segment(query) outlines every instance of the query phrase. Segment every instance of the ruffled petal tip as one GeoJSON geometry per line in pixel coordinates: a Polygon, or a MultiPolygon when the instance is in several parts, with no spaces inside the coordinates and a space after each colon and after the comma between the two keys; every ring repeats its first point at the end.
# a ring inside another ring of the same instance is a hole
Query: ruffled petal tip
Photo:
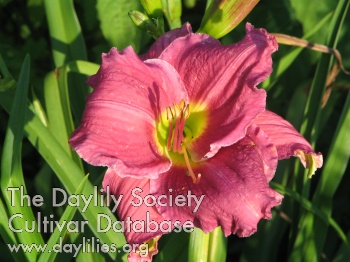
{"type": "Polygon", "coordinates": [[[128,261],[131,262],[150,262],[152,261],[152,257],[158,253],[158,241],[160,237],[161,236],[157,236],[138,246],[136,252],[130,252],[128,256],[128,261]]]}
{"type": "Polygon", "coordinates": [[[322,167],[323,163],[323,157],[321,153],[305,153],[304,151],[300,150],[296,150],[294,156],[295,156],[299,157],[301,162],[305,168],[309,169],[308,174],[308,178],[311,178],[314,174],[317,169],[322,167]]]}

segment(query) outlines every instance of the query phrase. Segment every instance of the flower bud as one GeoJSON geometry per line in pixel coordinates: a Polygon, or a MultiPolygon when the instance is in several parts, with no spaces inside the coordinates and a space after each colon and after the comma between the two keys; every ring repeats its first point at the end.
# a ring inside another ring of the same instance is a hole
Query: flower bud
{"type": "Polygon", "coordinates": [[[196,0],[184,0],[184,4],[186,8],[190,9],[195,7],[196,4],[196,0]]]}
{"type": "Polygon", "coordinates": [[[145,14],[141,12],[134,10],[128,12],[129,16],[135,25],[135,26],[139,28],[140,30],[145,31],[154,38],[156,39],[164,33],[163,19],[161,18],[157,19],[153,18],[150,18],[145,14]]]}
{"type": "Polygon", "coordinates": [[[198,32],[208,34],[216,38],[220,38],[227,34],[239,24],[250,12],[259,1],[260,0],[221,0],[217,1],[213,1],[207,9],[202,20],[201,25],[198,32]]]}

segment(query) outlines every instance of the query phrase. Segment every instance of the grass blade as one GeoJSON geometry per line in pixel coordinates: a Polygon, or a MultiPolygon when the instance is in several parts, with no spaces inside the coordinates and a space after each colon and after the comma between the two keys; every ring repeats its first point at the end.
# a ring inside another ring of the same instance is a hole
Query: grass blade
{"type": "MultiPolygon", "coordinates": [[[[51,252],[54,245],[60,242],[61,241],[59,240],[63,238],[67,231],[67,227],[64,227],[64,230],[60,231],[57,226],[47,243],[47,248],[46,246],[45,252],[40,255],[38,262],[50,262],[54,261],[57,254],[56,252],[51,252]]],[[[75,206],[70,206],[69,204],[65,210],[59,221],[60,224],[67,223],[72,220],[77,209],[75,206]]],[[[81,182],[79,186],[77,187],[77,191],[73,194],[76,195],[80,195],[82,192],[85,185],[88,180],[88,174],[81,182]]]]}
{"type": "MultiPolygon", "coordinates": [[[[285,187],[281,185],[271,182],[271,186],[275,189],[280,193],[291,197],[296,201],[302,205],[302,207],[311,212],[321,220],[326,225],[331,225],[332,227],[338,235],[339,237],[347,247],[350,251],[350,244],[345,234],[341,228],[337,223],[330,215],[325,213],[321,210],[320,210],[318,206],[308,200],[296,192],[285,187]]],[[[305,256],[305,253],[301,254],[299,254],[305,256]]],[[[289,261],[293,261],[295,260],[291,260],[289,261]]]]}
{"type": "MultiPolygon", "coordinates": [[[[14,233],[8,226],[9,216],[8,216],[6,208],[2,200],[0,198],[0,235],[6,244],[14,246],[18,244],[18,242],[14,233]]],[[[22,249],[18,249],[20,250],[18,252],[14,252],[11,254],[15,261],[25,261],[26,259],[25,255],[22,249]]]]}
{"type": "MultiPolygon", "coordinates": [[[[317,204],[320,209],[327,214],[331,216],[332,212],[333,199],[340,182],[341,182],[350,159],[350,95],[349,93],[346,102],[344,106],[342,114],[329,151],[327,161],[324,165],[321,178],[313,198],[313,203],[317,204]]],[[[315,231],[316,243],[316,247],[320,250],[322,249],[326,239],[327,231],[324,224],[320,224],[316,218],[313,227],[315,231]]]]}
{"type": "MultiPolygon", "coordinates": [[[[71,61],[78,60],[87,60],[87,55],[85,43],[77,16],[73,4],[73,0],[59,0],[61,1],[44,0],[45,8],[51,41],[53,57],[56,68],[61,67],[71,61]]],[[[81,119],[81,118],[85,103],[85,98],[88,94],[88,90],[84,84],[82,78],[78,76],[72,76],[70,85],[75,87],[69,90],[70,96],[74,97],[74,101],[71,105],[73,113],[76,119],[81,119]]]]}
{"type": "MultiPolygon", "coordinates": [[[[87,75],[91,75],[96,73],[99,66],[90,62],[82,61],[73,61],[47,74],[44,81],[44,92],[46,108],[49,121],[49,129],[57,140],[82,170],[83,167],[81,159],[72,150],[68,143],[69,138],[74,129],[73,119],[71,113],[68,90],[68,74],[71,72],[87,75]]],[[[86,85],[85,88],[88,92],[91,89],[86,85]]],[[[71,98],[75,100],[75,97],[71,98]]]]}
{"type": "MultiPolygon", "coordinates": [[[[321,105],[326,83],[328,73],[331,67],[333,58],[329,55],[322,55],[319,61],[314,79],[312,84],[311,89],[304,113],[304,120],[301,127],[301,132],[314,146],[318,135],[318,128],[321,116],[321,105]]],[[[322,235],[326,234],[327,228],[327,224],[318,224],[320,227],[315,228],[314,218],[312,215],[308,214],[301,215],[297,208],[294,213],[293,220],[297,220],[301,217],[301,224],[295,222],[292,232],[292,241],[295,237],[294,247],[290,257],[290,261],[300,260],[302,256],[315,257],[319,257],[321,253],[323,239],[322,235]]],[[[329,46],[335,49],[337,44],[339,35],[349,4],[349,0],[340,0],[331,20],[329,35],[325,45],[329,46]]],[[[296,172],[296,189],[306,198],[309,194],[310,181],[306,181],[306,177],[303,171],[301,169],[300,172],[296,172]]],[[[300,169],[300,164],[298,164],[296,170],[300,169]]]]}
{"type": "Polygon", "coordinates": [[[121,50],[130,45],[132,46],[136,53],[139,53],[144,45],[148,40],[149,38],[146,33],[141,31],[135,26],[130,18],[129,19],[128,12],[131,10],[142,10],[142,6],[139,0],[134,0],[97,0],[96,8],[100,22],[100,26],[102,33],[111,46],[114,46],[121,50]]]}
{"type": "Polygon", "coordinates": [[[222,231],[221,227],[217,227],[215,230],[210,233],[209,242],[209,261],[215,261],[220,262],[220,261],[224,262],[226,261],[227,247],[227,239],[224,235],[222,231]]]}
{"type": "MultiPolygon", "coordinates": [[[[303,50],[303,48],[292,48],[289,52],[282,57],[277,63],[274,63],[274,69],[272,73],[269,78],[265,80],[262,84],[262,88],[266,90],[270,90],[286,70],[291,66],[294,61],[299,55],[303,50]]],[[[313,30],[309,32],[302,37],[303,39],[307,39],[314,35],[315,34],[324,27],[331,17],[331,12],[330,14],[326,15],[323,19],[314,26],[313,30]]]]}
{"type": "Polygon", "coordinates": [[[159,252],[155,257],[154,262],[160,262],[164,261],[171,262],[183,261],[187,261],[188,257],[189,239],[189,234],[183,231],[179,232],[181,233],[173,233],[165,235],[162,236],[159,242],[159,252]]]}
{"type": "Polygon", "coordinates": [[[73,0],[61,0],[59,1],[45,0],[45,9],[51,40],[53,56],[56,67],[59,67],[73,60],[86,60],[87,56],[85,44],[78,19],[74,9],[73,0]]]}
{"type": "MultiPolygon", "coordinates": [[[[77,187],[84,178],[84,173],[74,162],[48,130],[36,115],[35,110],[32,105],[26,106],[24,125],[25,134],[29,140],[38,151],[44,159],[50,166],[64,186],[69,194],[73,194],[77,189],[77,187]]],[[[89,221],[89,225],[94,235],[99,237],[102,243],[110,244],[115,243],[117,248],[121,248],[125,241],[124,235],[121,233],[117,233],[112,230],[102,233],[98,233],[98,214],[105,214],[110,218],[110,222],[112,223],[116,222],[116,218],[106,206],[97,197],[97,205],[88,207],[85,213],[81,213],[85,219],[89,221]]],[[[9,113],[13,98],[13,92],[3,92],[0,98],[0,105],[9,113]]],[[[94,186],[88,181],[82,193],[87,197],[94,193],[94,186]]],[[[101,228],[106,228],[107,221],[104,218],[101,222],[101,228]]],[[[109,253],[109,254],[113,260],[117,254],[109,253]]],[[[82,205],[78,208],[82,210],[82,205]]]]}
{"type": "MultiPolygon", "coordinates": [[[[26,221],[32,222],[36,222],[31,207],[31,203],[24,201],[22,196],[27,194],[22,170],[21,155],[23,132],[25,121],[26,106],[29,84],[30,60],[29,56],[27,55],[23,63],[19,78],[17,84],[10,113],[10,116],[6,133],[1,162],[1,190],[11,217],[9,223],[13,224],[15,228],[22,231],[16,234],[19,243],[28,244],[36,243],[37,244],[43,244],[42,236],[35,230],[31,233],[26,227],[26,221]]],[[[36,261],[37,252],[26,252],[25,255],[29,261],[36,261]]]]}
{"type": "Polygon", "coordinates": [[[208,261],[209,255],[209,251],[210,235],[209,233],[205,234],[200,228],[194,228],[194,231],[190,233],[189,251],[188,260],[190,262],[204,261],[208,261]]]}

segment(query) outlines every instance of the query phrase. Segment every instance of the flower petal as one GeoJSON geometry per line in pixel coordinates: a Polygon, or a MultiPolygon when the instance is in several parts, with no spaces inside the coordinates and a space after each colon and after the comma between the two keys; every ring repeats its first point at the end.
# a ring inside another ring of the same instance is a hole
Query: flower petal
{"type": "Polygon", "coordinates": [[[166,106],[178,103],[183,99],[187,99],[187,93],[179,76],[172,66],[164,61],[155,59],[142,62],[130,47],[121,52],[113,48],[108,54],[104,54],[102,64],[97,74],[90,77],[87,82],[95,89],[88,97],[81,125],[75,130],[69,142],[83,159],[93,165],[99,165],[117,168],[120,176],[126,176],[156,178],[158,174],[168,170],[171,164],[169,160],[161,156],[155,140],[155,119],[166,106]]]}
{"type": "Polygon", "coordinates": [[[195,104],[203,104],[208,113],[208,123],[206,129],[202,135],[194,141],[190,149],[193,161],[198,161],[206,157],[212,157],[222,147],[231,145],[245,136],[246,128],[259,113],[264,111],[265,106],[266,94],[265,90],[257,90],[256,85],[266,79],[272,71],[272,65],[271,54],[278,49],[276,39],[263,29],[256,29],[247,22],[245,38],[238,43],[226,46],[221,45],[219,41],[206,35],[196,34],[191,34],[173,41],[161,54],[160,58],[172,64],[179,73],[188,91],[191,106],[191,100],[195,104]]]}
{"type": "Polygon", "coordinates": [[[147,243],[141,244],[138,248],[137,252],[130,252],[128,256],[128,262],[150,262],[152,261],[152,257],[158,253],[158,241],[160,237],[159,235],[151,240],[147,241],[147,243]]]}
{"type": "MultiPolygon", "coordinates": [[[[150,186],[149,179],[138,179],[126,177],[127,178],[121,178],[113,169],[109,168],[106,173],[103,182],[103,187],[106,192],[109,185],[109,191],[118,199],[122,195],[123,197],[117,209],[118,216],[122,222],[124,220],[124,233],[129,244],[141,244],[155,237],[162,235],[163,233],[159,230],[155,232],[135,232],[133,223],[130,224],[130,228],[128,228],[127,223],[128,219],[133,222],[138,221],[142,222],[146,220],[147,211],[150,219],[158,223],[162,222],[164,219],[158,212],[154,206],[149,207],[144,204],[137,206],[139,202],[134,196],[133,190],[138,190],[136,194],[143,199],[149,192],[150,186]]],[[[154,228],[152,225],[149,225],[150,230],[154,228]]],[[[144,230],[148,229],[145,225],[144,230]]],[[[138,227],[136,231],[140,230],[138,227]]]]}
{"type": "Polygon", "coordinates": [[[291,156],[295,156],[299,157],[304,167],[310,169],[308,177],[311,177],[317,168],[322,167],[323,163],[323,157],[321,153],[315,153],[311,146],[305,139],[290,123],[271,111],[265,111],[258,115],[258,118],[254,119],[253,123],[259,126],[270,138],[276,147],[277,149],[279,159],[283,159],[288,158],[291,156]]]}
{"type": "Polygon", "coordinates": [[[158,58],[165,48],[169,46],[175,39],[185,36],[193,32],[190,24],[189,23],[185,23],[181,28],[178,28],[167,32],[157,39],[155,43],[151,46],[147,53],[143,55],[140,55],[140,58],[143,60],[155,58],[158,58]]]}
{"type": "Polygon", "coordinates": [[[221,149],[214,157],[202,162],[198,163],[199,166],[193,168],[195,173],[201,173],[201,178],[198,184],[194,184],[190,178],[186,176],[186,170],[179,167],[172,167],[170,171],[162,175],[156,180],[150,180],[151,193],[157,196],[164,194],[168,194],[171,187],[173,200],[180,195],[196,195],[198,200],[204,194],[204,198],[197,211],[193,196],[190,206],[179,206],[167,207],[157,206],[158,211],[165,219],[174,218],[178,219],[183,223],[187,220],[193,221],[194,225],[201,228],[205,232],[213,231],[217,226],[221,226],[226,236],[232,233],[245,237],[254,233],[257,228],[257,224],[261,218],[271,219],[271,208],[280,204],[283,197],[269,187],[268,183],[273,175],[277,165],[277,153],[274,146],[264,132],[253,124],[247,131],[247,136],[235,144],[221,149]]]}

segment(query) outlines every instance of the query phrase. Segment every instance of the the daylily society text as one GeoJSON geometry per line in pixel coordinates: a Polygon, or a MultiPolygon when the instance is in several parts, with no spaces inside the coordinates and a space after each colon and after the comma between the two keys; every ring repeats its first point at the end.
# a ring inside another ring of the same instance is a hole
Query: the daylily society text
{"type": "MultiPolygon", "coordinates": [[[[155,232],[160,230],[164,233],[173,231],[179,233],[182,229],[186,232],[191,232],[195,225],[190,221],[177,221],[165,220],[159,223],[151,219],[149,212],[145,212],[144,219],[134,220],[128,217],[123,221],[118,221],[110,214],[101,213],[97,215],[97,232],[106,232],[110,230],[117,232],[155,232]]],[[[92,194],[88,195],[80,194],[74,194],[70,195],[64,190],[60,188],[52,188],[51,207],[61,207],[65,205],[77,207],[84,213],[91,206],[109,206],[114,213],[123,199],[124,195],[114,195],[109,192],[108,186],[106,190],[99,189],[95,186],[92,194]]],[[[56,227],[59,231],[66,230],[69,232],[84,232],[86,226],[90,221],[84,220],[59,221],[55,219],[54,215],[45,216],[41,212],[37,212],[36,221],[28,221],[26,217],[20,213],[14,214],[9,218],[8,223],[10,230],[16,233],[24,232],[47,232],[52,233],[56,227]]],[[[189,190],[175,196],[172,195],[173,190],[169,188],[169,194],[156,197],[152,195],[141,196],[143,189],[136,187],[130,191],[131,197],[125,197],[130,200],[130,205],[134,207],[140,207],[142,204],[148,207],[157,206],[162,206],[193,207],[193,213],[197,212],[205,196],[198,197],[189,190]]],[[[22,186],[20,187],[9,187],[11,205],[30,206],[41,207],[44,203],[44,199],[42,195],[36,195],[32,197],[26,194],[22,186]]]]}

